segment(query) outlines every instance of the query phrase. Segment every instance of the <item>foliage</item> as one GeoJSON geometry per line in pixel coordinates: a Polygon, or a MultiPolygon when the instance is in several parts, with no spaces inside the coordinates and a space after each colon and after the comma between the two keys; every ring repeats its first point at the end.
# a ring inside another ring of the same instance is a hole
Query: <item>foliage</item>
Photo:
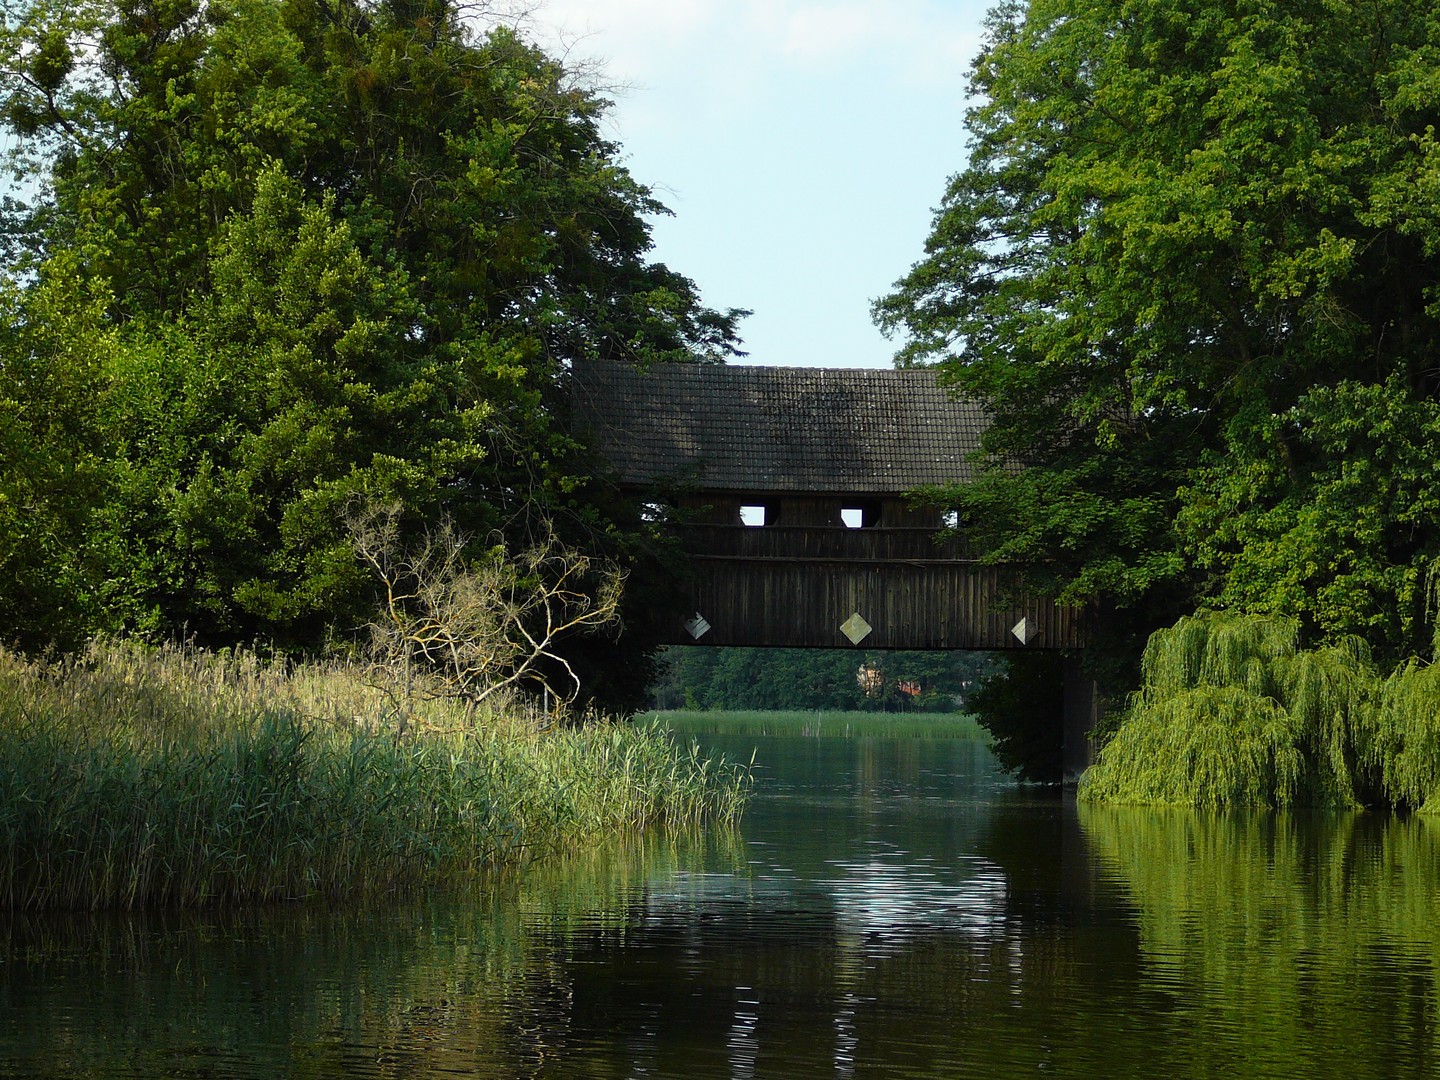
{"type": "Polygon", "coordinates": [[[1381,688],[1377,713],[1373,721],[1373,743],[1369,763],[1393,801],[1430,812],[1440,811],[1440,666],[1423,664],[1413,660],[1397,670],[1381,688]]]}
{"type": "Polygon", "coordinates": [[[1380,385],[1347,383],[1314,389],[1286,412],[1264,423],[1288,447],[1290,465],[1279,459],[1259,460],[1239,469],[1234,459],[1212,459],[1195,473],[1180,520],[1198,564],[1223,571],[1222,601],[1229,605],[1301,619],[1311,637],[1360,636],[1392,662],[1428,646],[1423,594],[1427,570],[1437,550],[1432,525],[1440,519],[1433,465],[1440,453],[1440,402],[1415,397],[1394,374],[1380,385]]]}
{"type": "Polygon", "coordinates": [[[990,656],[984,653],[826,649],[675,647],[664,650],[662,675],[651,689],[651,703],[660,708],[739,710],[900,710],[951,711],[991,665],[990,656]],[[873,673],[867,690],[858,677],[862,667],[873,673]]]}
{"type": "Polygon", "coordinates": [[[93,558],[109,572],[97,595],[116,623],[159,634],[184,624],[206,640],[228,640],[248,630],[290,642],[316,641],[326,621],[359,618],[367,577],[355,560],[341,522],[346,505],[363,494],[431,509],[459,477],[488,457],[484,443],[491,408],[460,368],[445,368],[408,353],[404,340],[415,302],[403,274],[366,261],[349,226],[334,219],[331,206],[306,203],[297,185],[272,168],[258,178],[254,207],[227,220],[216,241],[213,290],[179,318],[157,325],[130,321],[107,370],[99,407],[114,453],[111,490],[94,512],[93,558]]]}
{"type": "Polygon", "coordinates": [[[1213,599],[1242,609],[1299,620],[1307,640],[1360,635],[1389,664],[1425,647],[1416,588],[1440,548],[1433,505],[1440,296],[1436,120],[1440,113],[1440,19],[1421,0],[1377,0],[1364,9],[1314,0],[1276,5],[1009,0],[995,8],[973,76],[969,159],[948,185],[922,259],[874,309],[881,327],[904,337],[899,364],[939,363],[954,389],[982,400],[994,418],[984,444],[990,472],[979,485],[938,496],[962,510],[964,527],[988,557],[1031,564],[1038,580],[1068,600],[1108,603],[1100,645],[1133,656],[1149,631],[1213,599]]]}
{"type": "MultiPolygon", "coordinates": [[[[0,233],[11,238],[0,332],[0,569],[0,636],[32,646],[76,641],[97,629],[189,634],[211,644],[264,640],[303,649],[364,622],[374,591],[344,532],[343,510],[356,499],[403,504],[407,538],[448,514],[461,530],[527,548],[540,521],[551,521],[566,545],[634,565],[648,558],[636,508],[612,497],[562,423],[568,369],[592,356],[638,363],[720,359],[735,350],[738,313],[706,310],[688,279],[649,259],[649,215],[664,212],[599,131],[607,101],[499,20],[446,0],[415,4],[359,0],[163,0],[40,1],[8,7],[0,39],[0,111],[31,206],[6,203],[0,233]]],[[[643,672],[648,643],[629,637],[630,663],[617,666],[643,672]]]]}
{"type": "Polygon", "coordinates": [[[1028,782],[1055,784],[1063,780],[1063,735],[1064,683],[1061,653],[1026,651],[1001,654],[1000,667],[983,682],[968,704],[978,722],[991,734],[993,752],[1002,765],[1028,782]]]}
{"type": "Polygon", "coordinates": [[[451,698],[473,708],[495,695],[537,685],[560,708],[572,703],[582,688],[574,668],[559,650],[570,636],[599,633],[616,626],[625,573],[614,566],[601,566],[548,535],[536,546],[524,552],[509,554],[502,543],[476,556],[466,556],[471,543],[447,518],[426,533],[412,550],[401,547],[398,505],[380,511],[372,507],[348,515],[347,522],[356,552],[381,583],[384,597],[379,614],[371,623],[366,655],[372,678],[388,692],[397,711],[400,734],[407,732],[417,698],[451,698]],[[547,668],[564,674],[562,683],[547,668]]]}
{"type": "Polygon", "coordinates": [[[34,287],[25,296],[12,286],[0,287],[0,627],[63,642],[75,640],[92,616],[91,589],[94,575],[85,554],[92,510],[107,488],[108,449],[92,405],[103,384],[102,368],[115,345],[115,332],[103,323],[104,293],[75,277],[34,287]],[[18,314],[23,306],[33,317],[22,320],[18,314]]]}
{"type": "Polygon", "coordinates": [[[0,907],[25,908],[221,904],[388,891],[468,878],[481,868],[530,861],[600,835],[662,823],[735,818],[749,782],[745,771],[677,745],[660,729],[607,724],[543,734],[515,713],[476,718],[448,703],[429,703],[419,711],[411,738],[397,739],[385,719],[385,701],[353,670],[338,667],[266,665],[247,653],[218,654],[101,643],[75,660],[43,665],[0,651],[0,733],[6,749],[0,775],[0,907]]]}
{"type": "Polygon", "coordinates": [[[1388,693],[1363,643],[1354,638],[1319,649],[1301,649],[1296,621],[1207,612],[1155,633],[1144,655],[1145,681],[1100,757],[1081,781],[1081,796],[1092,801],[1207,806],[1351,806],[1381,798],[1410,801],[1379,773],[1392,752],[1380,744],[1393,723],[1376,712],[1382,693],[1388,693]]]}

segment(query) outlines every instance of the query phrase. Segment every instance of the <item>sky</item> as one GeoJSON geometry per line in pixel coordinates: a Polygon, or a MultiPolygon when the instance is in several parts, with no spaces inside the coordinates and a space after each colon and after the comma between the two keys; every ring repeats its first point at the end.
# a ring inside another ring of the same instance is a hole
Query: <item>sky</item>
{"type": "Polygon", "coordinates": [[[530,24],[541,45],[574,64],[594,65],[613,102],[604,134],[620,144],[624,163],[675,215],[653,220],[656,259],[694,280],[709,307],[752,309],[741,325],[747,363],[828,367],[889,367],[899,343],[887,341],[871,321],[869,309],[919,259],[947,178],[964,166],[966,75],[979,47],[987,0],[542,0],[530,24]]]}

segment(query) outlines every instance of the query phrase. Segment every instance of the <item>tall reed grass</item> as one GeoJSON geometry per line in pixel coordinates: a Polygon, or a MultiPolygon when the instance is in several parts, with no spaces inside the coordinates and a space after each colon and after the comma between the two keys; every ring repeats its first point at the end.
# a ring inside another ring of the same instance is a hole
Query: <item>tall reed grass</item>
{"type": "Polygon", "coordinates": [[[747,770],[678,745],[656,725],[601,724],[540,732],[530,718],[498,712],[473,716],[439,702],[422,712],[411,735],[396,739],[381,696],[341,665],[269,665],[250,653],[215,653],[109,642],[62,662],[40,664],[0,650],[0,906],[13,909],[227,904],[383,892],[460,879],[484,868],[529,861],[617,830],[738,817],[748,792],[747,770]]]}

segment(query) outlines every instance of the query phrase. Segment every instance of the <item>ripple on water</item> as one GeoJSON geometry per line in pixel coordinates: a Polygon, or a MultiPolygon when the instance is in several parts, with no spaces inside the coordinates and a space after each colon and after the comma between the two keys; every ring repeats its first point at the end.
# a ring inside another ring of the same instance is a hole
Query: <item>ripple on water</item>
{"type": "Polygon", "coordinates": [[[1227,816],[1099,810],[1027,794],[1004,797],[991,770],[950,746],[850,745],[765,747],[776,782],[763,786],[740,835],[661,838],[594,849],[467,896],[426,896],[360,910],[288,909],[232,914],[0,918],[0,1075],[8,1077],[325,1077],[812,1076],[1333,1077],[1434,1075],[1440,1015],[1440,823],[1366,816],[1227,816]]]}

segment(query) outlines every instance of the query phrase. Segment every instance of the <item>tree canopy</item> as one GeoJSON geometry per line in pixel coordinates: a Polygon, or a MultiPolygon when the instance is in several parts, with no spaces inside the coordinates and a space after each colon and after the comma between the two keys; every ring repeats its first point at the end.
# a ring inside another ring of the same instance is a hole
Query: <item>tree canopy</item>
{"type": "Polygon", "coordinates": [[[691,280],[650,259],[649,216],[665,210],[619,163],[619,149],[599,133],[606,99],[512,29],[441,0],[36,0],[5,5],[0,44],[0,118],[17,142],[10,164],[22,183],[0,217],[7,246],[0,323],[0,635],[38,645],[108,628],[197,635],[202,641],[317,645],[328,627],[353,624],[371,588],[343,533],[344,510],[358,500],[401,506],[416,529],[444,513],[468,534],[530,544],[543,517],[575,544],[625,560],[644,547],[637,517],[592,483],[595,466],[559,423],[569,365],[596,356],[636,363],[718,360],[735,350],[738,312],[704,308],[691,280]]]}
{"type": "Polygon", "coordinates": [[[1440,13],[1421,0],[1300,0],[1282,5],[1255,1],[1007,0],[990,13],[986,43],[974,67],[969,159],[946,187],[923,258],[874,309],[881,327],[902,337],[899,364],[941,363],[955,389],[982,398],[995,416],[984,447],[996,469],[977,487],[949,494],[990,556],[1030,563],[1065,599],[1108,604],[1105,627],[1135,657],[1143,634],[1206,601],[1296,620],[1311,639],[1358,634],[1387,662],[1426,648],[1424,584],[1439,553],[1440,405],[1440,13]]]}

